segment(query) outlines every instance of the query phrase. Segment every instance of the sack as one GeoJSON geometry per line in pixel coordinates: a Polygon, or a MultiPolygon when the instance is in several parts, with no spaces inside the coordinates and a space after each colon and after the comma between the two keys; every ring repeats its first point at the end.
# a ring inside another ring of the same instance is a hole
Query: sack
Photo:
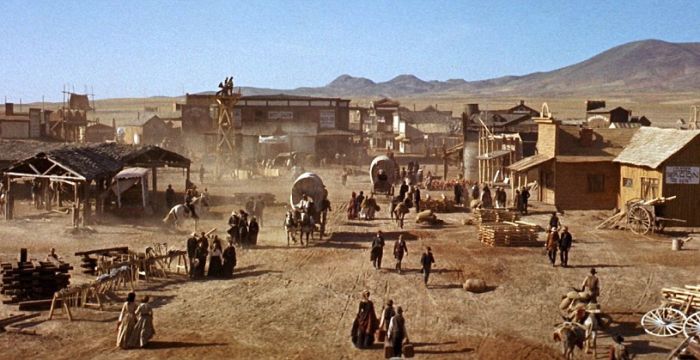
{"type": "Polygon", "coordinates": [[[376,338],[376,342],[384,342],[386,338],[386,332],[384,329],[380,328],[381,329],[377,329],[375,333],[376,338]]]}
{"type": "Polygon", "coordinates": [[[403,344],[402,349],[402,353],[405,358],[410,358],[414,357],[414,349],[413,344],[407,342],[403,344]]]}

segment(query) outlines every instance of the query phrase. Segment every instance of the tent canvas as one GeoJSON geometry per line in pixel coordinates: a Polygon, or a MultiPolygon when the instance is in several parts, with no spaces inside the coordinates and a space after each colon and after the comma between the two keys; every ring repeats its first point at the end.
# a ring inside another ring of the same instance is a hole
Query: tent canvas
{"type": "Polygon", "coordinates": [[[120,209],[122,206],[122,194],[133,187],[140,184],[141,188],[141,199],[143,208],[146,208],[147,204],[148,188],[148,175],[151,170],[144,168],[137,167],[133,168],[128,168],[123,170],[116,175],[113,180],[113,183],[110,189],[114,192],[117,197],[117,204],[120,209]]]}

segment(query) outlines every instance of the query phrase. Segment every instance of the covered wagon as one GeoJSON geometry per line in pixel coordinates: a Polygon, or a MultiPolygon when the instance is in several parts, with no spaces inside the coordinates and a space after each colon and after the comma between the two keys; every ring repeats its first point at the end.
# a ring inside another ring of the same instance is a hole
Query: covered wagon
{"type": "Polygon", "coordinates": [[[290,198],[290,204],[294,209],[300,202],[305,193],[311,201],[312,199],[314,206],[312,215],[314,219],[320,226],[321,237],[324,234],[326,221],[327,201],[328,192],[322,180],[316,173],[306,172],[297,177],[292,186],[290,198]]]}
{"type": "Polygon", "coordinates": [[[369,171],[373,194],[378,194],[393,195],[394,191],[394,186],[398,181],[398,165],[396,161],[385,155],[381,155],[374,158],[371,163],[369,171]]]}

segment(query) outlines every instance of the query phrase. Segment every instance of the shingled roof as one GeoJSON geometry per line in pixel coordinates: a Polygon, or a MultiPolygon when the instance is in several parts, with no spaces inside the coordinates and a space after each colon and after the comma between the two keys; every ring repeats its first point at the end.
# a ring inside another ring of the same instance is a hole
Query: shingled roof
{"type": "Polygon", "coordinates": [[[675,154],[681,150],[692,141],[700,134],[700,130],[684,130],[643,127],[638,130],[631,140],[629,144],[614,160],[615,162],[639,166],[643,166],[655,169],[675,154]]]}

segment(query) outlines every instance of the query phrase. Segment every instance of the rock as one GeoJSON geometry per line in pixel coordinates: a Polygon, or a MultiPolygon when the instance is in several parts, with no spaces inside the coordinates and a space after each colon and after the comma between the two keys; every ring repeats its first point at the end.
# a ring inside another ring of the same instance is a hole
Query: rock
{"type": "Polygon", "coordinates": [[[463,288],[467,291],[475,293],[480,293],[486,291],[487,287],[485,281],[481,279],[477,279],[471,278],[473,279],[467,279],[463,285],[463,288]]]}

